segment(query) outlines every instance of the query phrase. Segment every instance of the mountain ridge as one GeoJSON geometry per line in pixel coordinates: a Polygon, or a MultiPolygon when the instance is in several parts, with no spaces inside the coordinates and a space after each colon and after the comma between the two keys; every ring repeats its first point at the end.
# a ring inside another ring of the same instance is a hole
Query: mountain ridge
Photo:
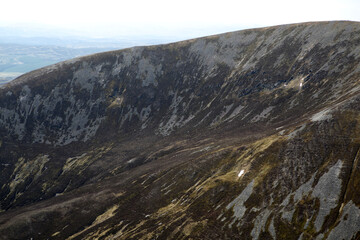
{"type": "Polygon", "coordinates": [[[360,142],[359,116],[360,70],[360,24],[355,22],[321,22],[286,25],[234,32],[163,45],[133,48],[93,55],[64,62],[26,74],[0,88],[1,176],[1,198],[0,232],[4,239],[29,238],[79,239],[90,238],[149,239],[154,238],[193,239],[251,239],[334,239],[342,235],[349,239],[358,236],[360,227],[354,223],[360,219],[359,199],[355,189],[359,189],[357,174],[360,142]]]}

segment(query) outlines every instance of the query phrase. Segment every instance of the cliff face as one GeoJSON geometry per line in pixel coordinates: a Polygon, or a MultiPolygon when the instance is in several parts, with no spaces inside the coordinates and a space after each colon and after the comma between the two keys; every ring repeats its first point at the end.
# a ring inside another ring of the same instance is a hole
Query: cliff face
{"type": "Polygon", "coordinates": [[[360,156],[360,24],[352,22],[322,22],[280,26],[241,31],[159,46],[139,47],[89,56],[53,65],[22,76],[0,89],[0,128],[1,136],[0,159],[0,194],[1,204],[0,223],[0,238],[7,239],[41,238],[112,239],[194,238],[199,239],[317,239],[357,238],[360,234],[359,160],[360,156]]]}

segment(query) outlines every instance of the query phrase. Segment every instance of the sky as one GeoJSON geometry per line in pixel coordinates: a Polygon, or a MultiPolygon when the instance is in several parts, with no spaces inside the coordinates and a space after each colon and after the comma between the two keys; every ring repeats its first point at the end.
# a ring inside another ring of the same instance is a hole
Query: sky
{"type": "Polygon", "coordinates": [[[180,1],[162,0],[61,0],[3,0],[1,4],[0,26],[11,27],[49,29],[55,31],[59,29],[83,36],[94,37],[146,36],[172,36],[176,38],[194,37],[244,29],[300,22],[332,20],[345,20],[360,21],[360,0],[303,0],[299,1],[279,0],[216,0],[184,0],[180,1]]]}

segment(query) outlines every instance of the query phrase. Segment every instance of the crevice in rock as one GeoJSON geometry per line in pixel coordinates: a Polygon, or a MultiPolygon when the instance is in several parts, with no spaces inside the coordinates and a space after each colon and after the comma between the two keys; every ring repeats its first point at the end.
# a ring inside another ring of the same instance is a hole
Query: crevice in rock
{"type": "Polygon", "coordinates": [[[356,154],[352,162],[351,168],[349,173],[349,177],[346,179],[345,190],[339,200],[339,203],[341,203],[341,206],[336,217],[337,218],[339,222],[339,217],[341,217],[343,209],[345,205],[348,200],[349,196],[351,190],[349,185],[350,185],[351,180],[354,179],[356,171],[356,166],[358,165],[360,157],[360,145],[357,150],[356,154]]]}

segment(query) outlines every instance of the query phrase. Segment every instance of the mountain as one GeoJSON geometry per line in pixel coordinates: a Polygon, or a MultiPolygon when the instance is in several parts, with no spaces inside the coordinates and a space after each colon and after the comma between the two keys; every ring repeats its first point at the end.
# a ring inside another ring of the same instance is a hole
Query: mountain
{"type": "Polygon", "coordinates": [[[360,232],[360,22],[315,22],[246,30],[163,45],[132,48],[92,55],[63,62],[25,74],[0,88],[0,197],[1,201],[0,226],[0,239],[340,239],[359,239],[360,232]]]}

